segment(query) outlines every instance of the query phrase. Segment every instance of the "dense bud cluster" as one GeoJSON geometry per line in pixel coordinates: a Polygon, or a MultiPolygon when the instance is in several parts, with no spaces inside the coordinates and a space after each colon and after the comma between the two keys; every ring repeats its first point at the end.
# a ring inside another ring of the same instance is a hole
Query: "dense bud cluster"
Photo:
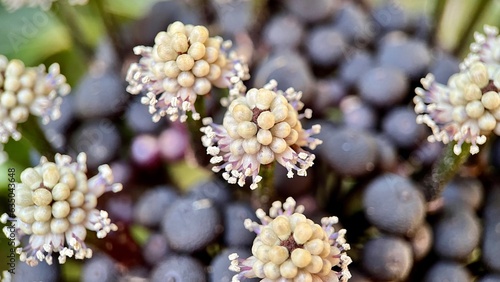
{"type": "Polygon", "coordinates": [[[142,98],[141,103],[148,105],[154,121],[158,121],[162,116],[169,115],[171,120],[179,119],[184,122],[187,118],[186,112],[191,111],[193,119],[199,119],[200,117],[194,106],[197,96],[209,93],[213,85],[222,88],[230,88],[230,95],[235,96],[246,90],[241,80],[249,79],[248,68],[234,52],[230,52],[232,41],[225,41],[220,37],[209,37],[209,30],[203,26],[184,25],[180,22],[173,22],[167,29],[156,36],[154,47],[138,46],[133,49],[135,53],[142,56],[139,63],[135,63],[130,66],[127,77],[129,84],[127,91],[133,94],[138,94],[142,91],[146,91],[146,96],[142,98]]]}
{"type": "Polygon", "coordinates": [[[314,149],[321,141],[309,136],[319,133],[321,127],[317,124],[308,130],[303,129],[300,119],[311,116],[311,110],[307,109],[303,115],[297,112],[304,107],[300,101],[301,93],[291,88],[284,92],[276,89],[277,85],[276,81],[272,81],[261,89],[250,89],[247,94],[236,99],[230,104],[224,118],[222,126],[212,123],[211,119],[203,120],[207,126],[201,129],[205,134],[202,141],[207,149],[207,153],[213,156],[211,160],[212,164],[224,163],[213,168],[216,172],[224,170],[223,177],[231,184],[237,183],[242,187],[245,183],[245,178],[251,176],[252,180],[251,189],[256,188],[261,178],[258,174],[261,165],[267,165],[276,160],[288,170],[288,177],[293,177],[295,169],[298,175],[306,176],[306,169],[312,166],[315,156],[299,147],[307,147],[314,149]]]}
{"type": "Polygon", "coordinates": [[[344,239],[345,229],[335,232],[333,225],[339,221],[336,217],[326,217],[322,219],[321,226],[308,219],[302,213],[305,207],[297,206],[293,198],[288,198],[285,203],[274,202],[268,215],[260,208],[256,213],[262,224],[247,219],[244,226],[257,234],[252,247],[252,256],[241,261],[236,253],[230,255],[231,264],[230,269],[240,273],[233,277],[233,281],[240,281],[246,278],[261,278],[266,281],[347,281],[351,276],[347,267],[351,260],[345,251],[351,249],[344,239]],[[339,267],[339,271],[332,270],[333,266],[339,267]]]}
{"type": "Polygon", "coordinates": [[[488,135],[492,133],[500,135],[500,96],[499,92],[500,82],[500,62],[496,50],[498,46],[497,29],[486,26],[485,30],[488,36],[488,45],[484,35],[476,34],[476,42],[471,45],[472,52],[461,66],[461,71],[451,76],[446,86],[436,82],[433,75],[429,74],[421,81],[424,88],[417,88],[414,100],[416,113],[418,114],[417,123],[424,123],[432,129],[433,135],[429,136],[429,141],[440,141],[446,144],[452,141],[457,141],[453,152],[460,154],[463,142],[471,143],[470,153],[475,155],[479,150],[478,145],[485,144],[488,135]]]}
{"type": "Polygon", "coordinates": [[[0,149],[2,148],[1,143],[7,143],[10,137],[17,141],[21,139],[21,134],[17,129],[17,125],[21,123],[26,122],[30,114],[41,117],[44,124],[48,123],[51,120],[55,120],[60,117],[60,113],[59,109],[62,102],[62,97],[68,94],[70,90],[69,86],[66,82],[66,78],[60,73],[60,69],[57,63],[50,66],[47,73],[45,67],[42,65],[38,67],[26,67],[21,61],[14,59],[9,61],[5,56],[0,55],[0,149]]]}
{"type": "MultiPolygon", "coordinates": [[[[28,246],[17,248],[21,260],[32,266],[37,265],[39,261],[45,260],[48,264],[52,263],[52,252],[59,252],[59,263],[64,263],[67,257],[73,256],[78,259],[88,258],[92,256],[92,250],[85,245],[84,241],[88,230],[97,231],[97,238],[104,238],[109,232],[117,230],[117,226],[111,222],[106,211],[96,209],[97,199],[105,192],[110,191],[117,192],[122,189],[122,184],[113,183],[113,176],[109,165],[103,165],[99,167],[99,174],[87,180],[86,155],[82,152],[78,157],[76,162],[72,162],[69,156],[57,154],[55,163],[47,161],[46,157],[42,157],[39,165],[33,168],[28,168],[21,173],[21,183],[16,183],[15,196],[15,215],[16,239],[19,246],[19,239],[24,235],[30,236],[28,246]]],[[[1,218],[4,224],[9,217],[5,213],[1,218]]],[[[4,232],[9,235],[10,231],[5,227],[4,232]]]]}
{"type": "MultiPolygon", "coordinates": [[[[1,0],[2,3],[8,11],[12,12],[19,9],[23,7],[39,7],[44,10],[49,10],[53,2],[57,0],[1,0]]],[[[86,5],[88,2],[88,0],[68,0],[68,3],[73,6],[76,5],[86,5]]]]}

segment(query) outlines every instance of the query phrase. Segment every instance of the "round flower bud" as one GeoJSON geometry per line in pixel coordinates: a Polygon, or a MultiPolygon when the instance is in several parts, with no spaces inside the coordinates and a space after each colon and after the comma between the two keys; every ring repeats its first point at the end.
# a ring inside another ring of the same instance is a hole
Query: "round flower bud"
{"type": "Polygon", "coordinates": [[[193,67],[192,69],[192,73],[197,77],[204,77],[208,75],[210,70],[210,66],[208,62],[204,60],[199,60],[195,62],[193,67]]]}
{"type": "Polygon", "coordinates": [[[15,121],[19,123],[25,122],[28,118],[29,114],[29,112],[27,108],[23,106],[17,106],[11,110],[10,115],[11,120],[15,121]]]}
{"type": "Polygon", "coordinates": [[[60,176],[60,175],[56,166],[54,165],[47,165],[49,166],[43,168],[43,172],[42,176],[43,180],[43,185],[48,188],[52,188],[59,182],[60,176]]]}
{"type": "Polygon", "coordinates": [[[159,58],[164,61],[169,61],[174,60],[176,59],[178,55],[176,51],[172,48],[172,46],[165,44],[159,44],[158,46],[157,44],[156,52],[159,58]]]}
{"type": "Polygon", "coordinates": [[[93,194],[88,194],[86,195],[85,196],[85,201],[83,207],[84,208],[88,210],[91,209],[95,208],[97,204],[97,197],[93,194]]]}
{"type": "Polygon", "coordinates": [[[203,26],[199,25],[197,26],[195,26],[192,30],[189,37],[189,41],[193,44],[197,42],[202,43],[206,43],[204,42],[208,39],[209,33],[207,28],[203,26]]]}
{"type": "Polygon", "coordinates": [[[481,116],[479,117],[478,122],[479,128],[484,131],[490,132],[494,130],[497,125],[497,121],[493,115],[488,112],[486,112],[481,116]]]}
{"type": "Polygon", "coordinates": [[[219,55],[219,50],[213,47],[206,47],[205,52],[205,54],[203,58],[205,60],[209,63],[212,64],[216,61],[219,55]]]}
{"type": "Polygon", "coordinates": [[[33,234],[38,235],[44,235],[50,232],[51,228],[50,227],[50,223],[47,221],[42,222],[38,221],[35,221],[32,225],[31,229],[32,229],[33,234]]]}
{"type": "Polygon", "coordinates": [[[322,240],[320,239],[312,239],[304,244],[304,249],[308,251],[311,255],[320,255],[323,251],[323,249],[324,245],[322,240]]]}
{"type": "Polygon", "coordinates": [[[21,85],[19,79],[16,77],[7,77],[4,82],[4,89],[7,91],[17,92],[19,89],[21,85]]]}
{"type": "MultiPolygon", "coordinates": [[[[164,74],[169,78],[176,79],[179,74],[181,71],[179,68],[177,61],[171,60],[172,61],[167,61],[164,65],[164,74]]],[[[178,61],[178,58],[177,59],[178,61]]]]}
{"type": "MultiPolygon", "coordinates": [[[[297,265],[291,260],[286,260],[285,262],[280,265],[280,273],[283,278],[288,278],[290,279],[295,278],[296,274],[297,276],[298,270],[297,265]]],[[[293,252],[292,255],[293,257],[293,252]]]]}
{"type": "Polygon", "coordinates": [[[261,110],[266,110],[270,108],[272,102],[276,96],[276,93],[272,91],[265,89],[259,89],[259,90],[256,96],[256,107],[260,109],[261,110]]]}
{"type": "Polygon", "coordinates": [[[185,87],[189,87],[193,86],[195,79],[194,80],[194,75],[190,72],[184,71],[179,74],[177,78],[177,82],[178,82],[180,86],[185,87]]]}
{"type": "Polygon", "coordinates": [[[1,105],[7,109],[10,109],[16,106],[17,102],[17,101],[16,97],[14,93],[10,91],[6,91],[0,95],[0,101],[1,105]]]}
{"type": "Polygon", "coordinates": [[[270,145],[269,146],[274,153],[279,154],[283,153],[288,147],[287,143],[281,138],[273,138],[273,139],[270,145]]]}
{"type": "Polygon", "coordinates": [[[277,265],[281,265],[282,263],[288,259],[289,255],[288,249],[282,246],[272,246],[269,251],[268,254],[268,256],[271,262],[277,265]]]}
{"type": "Polygon", "coordinates": [[[189,48],[188,51],[189,56],[190,56],[195,60],[199,60],[203,58],[204,57],[206,48],[204,44],[200,42],[193,42],[189,48]]]}
{"type": "Polygon", "coordinates": [[[467,84],[465,87],[464,91],[464,95],[463,95],[466,100],[471,101],[477,100],[481,99],[482,94],[481,90],[477,85],[473,84],[467,84]]]}
{"type": "Polygon", "coordinates": [[[315,274],[320,272],[323,268],[323,260],[320,256],[316,255],[312,255],[314,256],[311,256],[311,262],[306,268],[306,270],[310,273],[315,274]]]}
{"type": "Polygon", "coordinates": [[[292,231],[288,218],[284,216],[277,216],[273,221],[271,225],[273,230],[280,240],[284,240],[288,238],[290,235],[292,231]]]}
{"type": "Polygon", "coordinates": [[[257,160],[263,165],[271,163],[274,159],[274,154],[272,150],[267,146],[262,146],[257,155],[257,160]]]}
{"type": "Polygon", "coordinates": [[[489,84],[489,78],[488,71],[484,63],[476,62],[471,66],[469,71],[468,72],[470,80],[480,88],[482,88],[489,84]]]}
{"type": "Polygon", "coordinates": [[[30,189],[25,186],[18,185],[15,190],[15,194],[14,201],[15,199],[15,204],[21,206],[28,206],[33,205],[32,193],[31,189],[30,189]]]}
{"type": "Polygon", "coordinates": [[[246,153],[251,155],[256,154],[258,153],[261,147],[261,145],[257,140],[257,138],[253,137],[254,138],[245,139],[242,144],[243,148],[245,152],[246,153]]]}
{"type": "Polygon", "coordinates": [[[311,261],[311,255],[308,251],[301,248],[296,248],[298,249],[293,250],[291,254],[291,260],[296,267],[302,268],[306,267],[311,261]]]}
{"type": "Polygon", "coordinates": [[[27,207],[23,207],[19,209],[16,213],[17,216],[24,222],[28,224],[33,224],[31,223],[35,222],[34,214],[36,207],[34,206],[29,206],[27,207]]]}
{"type": "Polygon", "coordinates": [[[278,279],[280,276],[280,267],[275,264],[271,262],[267,262],[264,266],[264,273],[267,278],[272,279],[278,279]]]}
{"type": "Polygon", "coordinates": [[[205,78],[196,78],[195,81],[193,88],[196,94],[200,95],[204,95],[210,92],[212,86],[209,80],[205,78]]]}
{"type": "Polygon", "coordinates": [[[253,114],[251,110],[246,106],[241,104],[237,104],[239,105],[234,106],[232,111],[232,115],[236,121],[240,122],[247,121],[251,121],[252,119],[253,114]]]}
{"type": "Polygon", "coordinates": [[[276,235],[272,230],[272,229],[268,227],[262,229],[260,236],[262,242],[267,245],[270,246],[274,245],[279,239],[276,235]]]}
{"type": "Polygon", "coordinates": [[[67,217],[70,211],[70,206],[68,202],[64,201],[57,201],[52,204],[52,215],[56,218],[63,218],[67,217]]]}
{"type": "Polygon", "coordinates": [[[71,191],[68,185],[63,183],[57,183],[52,190],[52,196],[55,201],[57,201],[66,200],[69,196],[71,191]]]}
{"type": "Polygon", "coordinates": [[[172,34],[172,41],[171,45],[174,50],[179,53],[183,53],[187,51],[189,46],[187,38],[185,34],[180,32],[179,32],[172,34]]]}
{"type": "Polygon", "coordinates": [[[23,62],[17,59],[10,60],[5,70],[5,76],[11,76],[18,77],[25,71],[25,67],[23,62]]]}
{"type": "Polygon", "coordinates": [[[32,90],[28,88],[23,88],[25,89],[20,90],[17,95],[17,99],[19,103],[25,105],[29,105],[33,102],[34,98],[34,94],[32,90]]]}
{"type": "Polygon", "coordinates": [[[479,101],[475,100],[476,101],[472,101],[467,104],[465,109],[468,116],[472,118],[478,118],[482,116],[484,112],[484,108],[483,104],[479,101]]]}
{"type": "Polygon", "coordinates": [[[37,206],[34,212],[34,218],[36,221],[40,221],[42,222],[50,220],[52,216],[52,207],[50,206],[37,206]]]}
{"type": "Polygon", "coordinates": [[[264,129],[259,129],[258,133],[257,134],[257,141],[263,145],[270,145],[273,140],[273,135],[271,132],[271,131],[264,129]]]}
{"type": "Polygon", "coordinates": [[[177,57],[176,61],[178,68],[182,71],[187,71],[191,70],[194,65],[194,61],[192,57],[190,55],[186,54],[182,54],[177,57]]]}
{"type": "Polygon", "coordinates": [[[44,188],[39,188],[35,190],[34,190],[32,194],[32,199],[36,206],[44,206],[49,205],[52,201],[52,195],[50,191],[44,188]]]}
{"type": "Polygon", "coordinates": [[[65,173],[64,175],[63,173],[60,179],[59,183],[64,184],[66,184],[69,188],[71,191],[74,187],[75,189],[76,181],[76,180],[73,174],[71,173],[65,173]]]}
{"type": "Polygon", "coordinates": [[[67,200],[71,207],[80,207],[84,202],[85,198],[83,193],[79,191],[75,190],[71,192],[69,197],[67,200]]]}
{"type": "Polygon", "coordinates": [[[84,210],[80,208],[74,208],[73,210],[72,208],[67,218],[71,224],[78,224],[82,223],[85,219],[86,218],[86,214],[84,210]]]}
{"type": "Polygon", "coordinates": [[[488,91],[481,97],[481,101],[485,108],[489,110],[492,110],[498,108],[500,105],[500,95],[498,92],[492,91],[488,91]]]}
{"type": "MultiPolygon", "coordinates": [[[[212,81],[219,79],[221,75],[221,69],[218,65],[212,64],[210,66],[208,75],[206,75],[206,78],[212,81]]],[[[210,63],[208,60],[206,61],[209,63],[210,63]]]]}
{"type": "Polygon", "coordinates": [[[63,218],[55,218],[51,220],[50,224],[50,228],[51,232],[56,234],[63,233],[67,231],[69,227],[69,223],[67,219],[63,218]]]}
{"type": "Polygon", "coordinates": [[[285,138],[290,134],[291,130],[291,128],[289,124],[285,122],[281,122],[276,124],[271,128],[271,133],[275,136],[281,138],[285,138]]]}
{"type": "Polygon", "coordinates": [[[237,132],[241,137],[242,138],[250,138],[256,135],[257,131],[257,126],[253,123],[248,121],[246,122],[242,122],[238,124],[237,132]]]}
{"type": "Polygon", "coordinates": [[[258,126],[263,129],[270,129],[274,126],[275,122],[275,119],[273,114],[269,111],[264,111],[258,116],[257,121],[258,126]]]}

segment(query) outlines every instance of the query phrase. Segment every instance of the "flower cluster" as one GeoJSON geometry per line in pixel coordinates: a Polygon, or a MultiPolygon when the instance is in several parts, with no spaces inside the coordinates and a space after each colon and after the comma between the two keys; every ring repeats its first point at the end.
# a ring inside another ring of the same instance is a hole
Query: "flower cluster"
{"type": "Polygon", "coordinates": [[[321,226],[306,218],[303,214],[304,206],[296,206],[296,202],[292,198],[288,198],[284,203],[274,202],[268,215],[260,208],[256,213],[262,224],[254,222],[249,219],[245,220],[245,227],[257,234],[252,247],[252,256],[246,259],[240,259],[237,254],[231,254],[228,258],[232,261],[229,269],[238,273],[233,277],[232,281],[240,281],[246,278],[262,278],[262,281],[347,281],[351,276],[348,269],[351,259],[345,252],[350,249],[344,238],[346,230],[342,229],[336,232],[333,226],[339,220],[335,217],[324,217],[321,221],[321,226]],[[338,271],[331,269],[336,266],[338,271]]]}
{"type": "MultiPolygon", "coordinates": [[[[44,10],[49,10],[53,2],[57,0],[2,0],[2,4],[7,8],[5,9],[11,12],[12,12],[19,9],[23,7],[39,7],[44,10]]],[[[76,5],[86,5],[88,2],[88,0],[68,0],[68,3],[73,6],[76,5]]]]}
{"type": "Polygon", "coordinates": [[[432,130],[433,135],[429,136],[428,140],[432,142],[437,141],[445,143],[456,141],[454,151],[457,155],[461,153],[461,147],[464,142],[471,144],[470,153],[475,154],[479,152],[478,146],[486,142],[487,136],[493,133],[500,135],[500,62],[497,50],[500,45],[497,28],[485,27],[486,35],[476,34],[476,42],[471,45],[471,52],[461,65],[461,71],[451,76],[446,86],[435,81],[433,75],[429,74],[421,81],[424,88],[417,88],[414,100],[416,113],[418,114],[417,123],[423,123],[429,126],[432,130]]]}
{"type": "Polygon", "coordinates": [[[66,78],[60,72],[59,64],[52,64],[49,68],[47,73],[44,66],[34,67],[25,67],[21,61],[15,59],[10,61],[4,56],[0,55],[0,121],[0,143],[7,143],[10,137],[17,141],[21,139],[21,134],[17,129],[17,125],[26,121],[30,114],[41,117],[44,124],[61,117],[59,109],[62,102],[62,96],[67,95],[70,91],[70,87],[66,82],[66,78]]]}
{"type": "Polygon", "coordinates": [[[223,163],[213,167],[214,173],[224,169],[223,177],[231,184],[237,183],[242,187],[245,183],[246,177],[252,177],[252,183],[250,188],[255,189],[261,178],[259,174],[260,165],[266,165],[276,160],[288,170],[288,177],[293,177],[295,169],[300,176],[306,176],[306,169],[312,166],[315,155],[300,148],[307,147],[313,149],[323,142],[310,136],[319,133],[320,128],[318,124],[307,130],[303,129],[300,119],[304,117],[310,118],[312,111],[307,108],[303,114],[297,113],[303,108],[303,104],[300,100],[302,92],[296,92],[292,87],[284,92],[277,90],[277,84],[274,80],[260,89],[252,88],[246,94],[232,101],[224,117],[222,125],[214,124],[210,118],[202,120],[206,126],[201,129],[204,134],[202,141],[207,150],[208,154],[212,155],[211,164],[223,163]]]}
{"type": "MultiPolygon", "coordinates": [[[[48,264],[52,264],[52,252],[59,252],[59,263],[64,263],[67,257],[74,257],[78,259],[90,258],[93,252],[84,242],[88,230],[97,232],[97,238],[104,238],[109,232],[117,230],[117,226],[111,222],[106,211],[96,209],[97,199],[105,192],[110,191],[117,192],[122,189],[122,184],[113,183],[113,176],[109,165],[103,165],[99,167],[99,174],[87,180],[86,156],[83,152],[77,156],[77,162],[73,162],[70,156],[57,154],[53,163],[42,157],[39,165],[33,168],[28,168],[21,173],[21,183],[16,183],[15,196],[15,218],[10,218],[5,214],[1,216],[1,221],[5,224],[9,218],[16,228],[16,244],[19,245],[22,236],[29,235],[29,244],[23,248],[19,247],[16,251],[20,256],[20,260],[25,262],[31,266],[37,265],[39,261],[45,260],[48,264]]],[[[10,231],[6,225],[3,232],[9,237],[10,231]]]]}
{"type": "Polygon", "coordinates": [[[205,95],[210,92],[212,86],[223,88],[230,88],[230,96],[237,96],[246,90],[242,81],[249,78],[247,65],[234,52],[228,51],[231,47],[231,41],[225,41],[220,37],[209,37],[209,32],[206,27],[202,26],[185,25],[180,22],[173,22],[167,29],[156,36],[154,47],[138,46],[134,48],[135,54],[143,56],[138,63],[131,64],[127,76],[128,86],[126,90],[132,94],[138,94],[144,91],[146,96],[142,98],[141,103],[148,105],[154,121],[158,121],[161,117],[168,115],[171,120],[178,120],[185,121],[187,117],[187,112],[191,110],[193,119],[199,119],[201,115],[197,113],[194,105],[198,95],[205,95]]]}

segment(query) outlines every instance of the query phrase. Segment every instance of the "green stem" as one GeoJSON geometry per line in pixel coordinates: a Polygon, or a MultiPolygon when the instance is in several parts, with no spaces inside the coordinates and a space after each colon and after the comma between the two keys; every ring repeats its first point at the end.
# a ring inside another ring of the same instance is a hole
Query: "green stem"
{"type": "Polygon", "coordinates": [[[53,4],[56,6],[55,13],[59,18],[68,28],[68,32],[76,48],[79,52],[84,57],[86,62],[90,62],[93,55],[93,49],[91,45],[85,40],[86,36],[77,19],[77,15],[73,9],[66,1],[57,1],[53,4]]]}
{"type": "Polygon", "coordinates": [[[468,158],[471,144],[465,142],[462,146],[462,152],[458,155],[455,154],[453,148],[457,142],[452,142],[447,145],[438,162],[434,164],[430,175],[427,175],[424,179],[424,193],[427,201],[432,201],[440,196],[445,186],[454,176],[458,171],[461,166],[468,158]]]}
{"type": "Polygon", "coordinates": [[[441,28],[441,24],[443,19],[443,17],[447,2],[447,0],[436,0],[435,2],[433,14],[433,23],[432,42],[436,43],[437,39],[438,30],[441,28]]]}
{"type": "MultiPolygon", "coordinates": [[[[205,167],[210,164],[210,156],[207,154],[206,149],[203,145],[201,141],[203,134],[200,130],[203,125],[201,120],[195,120],[191,117],[186,120],[190,137],[190,144],[196,159],[199,165],[205,167]]],[[[198,96],[195,103],[195,108],[202,118],[205,116],[205,109],[204,100],[202,96],[198,96]]]]}
{"type": "Polygon", "coordinates": [[[277,199],[276,191],[274,185],[274,181],[275,161],[270,164],[266,165],[260,165],[259,175],[263,178],[258,184],[258,186],[252,194],[252,201],[254,205],[258,206],[266,211],[270,206],[271,208],[271,203],[277,199]]]}
{"type": "Polygon", "coordinates": [[[478,0],[478,2],[475,10],[469,19],[468,24],[465,30],[462,34],[455,48],[453,53],[458,56],[463,52],[469,50],[469,45],[466,44],[471,37],[472,39],[472,35],[476,24],[480,18],[486,10],[489,5],[489,0],[478,0]]]}
{"type": "Polygon", "coordinates": [[[123,59],[125,55],[126,51],[124,48],[127,45],[120,31],[120,27],[116,18],[112,13],[109,13],[104,5],[103,0],[95,0],[94,2],[101,19],[106,31],[106,33],[110,39],[115,52],[119,59],[123,59]]]}
{"type": "Polygon", "coordinates": [[[18,128],[22,135],[22,138],[27,140],[40,154],[41,156],[45,156],[49,161],[53,161],[55,156],[56,152],[46,138],[44,133],[40,127],[37,121],[36,117],[30,115],[27,121],[18,125],[18,128]]]}

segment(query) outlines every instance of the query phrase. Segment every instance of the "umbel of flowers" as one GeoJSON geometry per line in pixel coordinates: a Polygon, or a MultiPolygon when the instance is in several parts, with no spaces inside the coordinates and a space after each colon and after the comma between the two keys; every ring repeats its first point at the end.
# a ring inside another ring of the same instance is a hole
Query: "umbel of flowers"
{"type": "Polygon", "coordinates": [[[228,51],[231,46],[231,41],[225,41],[220,37],[210,37],[208,29],[203,26],[184,25],[180,22],[175,22],[168,26],[167,31],[160,32],[155,39],[154,47],[138,46],[134,48],[135,54],[142,56],[139,62],[131,65],[127,75],[128,86],[127,91],[134,95],[144,92],[145,96],[141,99],[142,103],[148,105],[154,121],[158,121],[161,117],[168,115],[171,120],[178,120],[185,121],[187,117],[187,112],[191,110],[193,119],[201,118],[194,106],[198,95],[207,95],[214,86],[221,88],[230,88],[230,95],[238,95],[246,90],[241,80],[249,79],[248,68],[234,52],[228,51]]]}
{"type": "Polygon", "coordinates": [[[288,198],[284,203],[278,201],[274,202],[268,215],[261,209],[257,210],[256,214],[262,224],[254,222],[249,219],[245,220],[245,227],[257,234],[252,246],[252,256],[242,260],[236,253],[229,255],[231,262],[229,269],[238,273],[233,277],[232,282],[241,281],[247,278],[262,278],[262,281],[325,281],[331,282],[340,281],[347,281],[351,276],[348,267],[352,260],[345,252],[351,248],[344,238],[346,230],[342,229],[336,232],[333,226],[339,220],[335,217],[324,217],[321,221],[321,225],[316,224],[302,214],[304,210],[304,206],[296,206],[296,202],[292,198],[288,198]],[[338,270],[331,270],[334,266],[338,270]]]}
{"type": "MultiPolygon", "coordinates": [[[[41,65],[38,67],[25,67],[22,61],[14,59],[9,61],[5,56],[0,54],[0,150],[2,143],[7,143],[10,137],[17,141],[21,139],[21,134],[17,129],[18,124],[26,122],[30,114],[34,116],[41,117],[44,124],[45,124],[60,117],[60,105],[62,102],[62,96],[67,95],[70,91],[70,87],[66,82],[66,78],[60,73],[60,69],[57,63],[51,65],[46,73],[45,66],[41,65]]],[[[3,158],[0,156],[0,163],[3,158]]]]}
{"type": "Polygon", "coordinates": [[[432,130],[433,135],[429,136],[429,141],[439,141],[445,143],[456,141],[454,151],[457,155],[461,153],[461,147],[464,142],[471,144],[470,153],[475,154],[479,152],[479,145],[484,144],[490,134],[500,135],[500,96],[499,92],[500,86],[500,40],[497,27],[485,26],[485,34],[475,33],[475,41],[471,46],[471,52],[461,65],[461,71],[451,76],[446,86],[435,81],[433,75],[429,74],[421,80],[423,87],[415,89],[418,96],[414,96],[415,110],[418,115],[417,122],[427,124],[432,130]]]}
{"type": "MultiPolygon", "coordinates": [[[[20,260],[25,262],[31,266],[37,265],[39,261],[45,260],[48,264],[52,264],[52,252],[59,252],[59,263],[64,263],[67,257],[74,257],[78,259],[91,258],[92,250],[86,246],[84,241],[88,230],[97,232],[97,238],[104,238],[109,232],[117,230],[117,226],[111,222],[106,211],[96,209],[97,200],[103,193],[108,191],[117,192],[122,189],[122,184],[113,183],[113,176],[109,165],[101,165],[98,169],[99,173],[87,180],[86,154],[80,153],[74,163],[70,156],[57,154],[53,163],[42,157],[39,165],[33,168],[28,168],[21,173],[21,183],[16,183],[15,194],[15,218],[11,218],[6,214],[2,215],[1,219],[4,224],[10,219],[15,227],[16,243],[19,247],[21,237],[25,235],[29,237],[28,245],[17,248],[17,252],[20,256],[20,260]]],[[[4,233],[9,237],[11,236],[9,228],[5,226],[4,233]]]]}
{"type": "Polygon", "coordinates": [[[277,82],[273,80],[261,89],[252,88],[246,94],[232,101],[224,117],[222,125],[216,124],[209,118],[202,120],[206,126],[201,129],[204,134],[202,138],[203,145],[207,148],[207,153],[212,155],[211,163],[217,165],[212,168],[216,172],[223,170],[223,176],[229,183],[243,186],[247,177],[252,177],[250,188],[255,189],[262,177],[258,175],[261,165],[268,165],[275,160],[288,170],[288,177],[293,177],[295,170],[299,176],[306,176],[306,169],[312,166],[315,158],[314,154],[304,150],[300,147],[306,147],[313,149],[323,141],[310,136],[319,133],[320,125],[315,125],[310,129],[303,129],[301,121],[302,117],[311,117],[312,111],[307,108],[303,114],[298,113],[304,106],[300,100],[302,92],[296,92],[292,87],[284,92],[277,89],[277,82]]]}

